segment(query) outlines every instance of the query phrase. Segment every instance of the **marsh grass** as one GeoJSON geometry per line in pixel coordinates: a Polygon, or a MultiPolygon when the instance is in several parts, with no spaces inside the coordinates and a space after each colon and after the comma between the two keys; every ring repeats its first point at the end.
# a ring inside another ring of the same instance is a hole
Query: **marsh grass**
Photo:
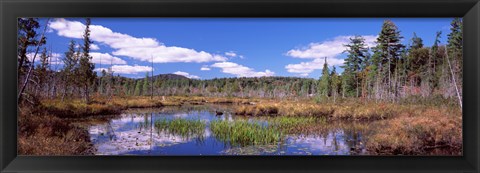
{"type": "Polygon", "coordinates": [[[460,109],[454,110],[443,108],[439,108],[437,109],[427,109],[419,111],[415,114],[403,115],[391,120],[387,120],[376,122],[373,125],[377,127],[376,133],[369,137],[367,148],[370,151],[377,154],[388,155],[446,155],[461,155],[462,151],[462,118],[460,109]]]}
{"type": "Polygon", "coordinates": [[[307,130],[312,126],[324,126],[326,122],[326,119],[311,117],[295,117],[280,116],[276,117],[268,117],[248,120],[246,119],[235,119],[234,121],[220,120],[215,120],[210,123],[210,128],[215,136],[220,140],[235,146],[260,145],[276,144],[284,139],[286,135],[290,134],[299,133],[307,130]]]}
{"type": "MultiPolygon", "coordinates": [[[[388,155],[394,154],[411,155],[436,154],[461,155],[462,149],[462,111],[455,105],[444,99],[438,99],[425,104],[417,104],[416,100],[401,100],[397,103],[379,103],[355,100],[344,100],[340,103],[334,103],[328,102],[316,103],[312,100],[304,100],[294,101],[288,100],[276,101],[265,99],[219,98],[207,97],[191,97],[171,96],[163,98],[159,96],[152,98],[140,97],[114,97],[109,100],[105,98],[94,97],[92,102],[88,104],[84,103],[79,99],[65,100],[42,100],[39,106],[34,108],[22,108],[19,117],[18,149],[19,154],[38,155],[72,155],[93,154],[92,147],[88,134],[81,122],[101,116],[93,116],[100,115],[118,114],[124,110],[130,108],[152,108],[190,104],[217,103],[236,104],[233,113],[239,115],[246,115],[244,119],[236,119],[232,122],[221,120],[212,121],[209,126],[213,134],[221,141],[236,146],[263,145],[275,145],[284,140],[286,135],[293,134],[323,133],[336,128],[354,132],[360,131],[367,140],[365,145],[368,152],[373,154],[388,155]],[[335,121],[360,122],[355,125],[344,125],[340,128],[335,121]],[[252,121],[247,121],[248,116],[255,116],[252,121]]],[[[187,138],[203,136],[206,123],[199,120],[177,119],[169,120],[163,119],[155,122],[155,127],[160,130],[187,138]]]]}
{"type": "Polygon", "coordinates": [[[88,131],[82,128],[75,126],[71,122],[46,113],[45,111],[23,109],[23,110],[19,112],[18,127],[18,154],[21,155],[89,155],[93,154],[93,148],[89,136],[88,131]]]}
{"type": "Polygon", "coordinates": [[[379,120],[391,118],[401,113],[408,113],[413,110],[411,106],[394,104],[384,103],[362,103],[352,102],[340,104],[335,104],[329,103],[319,104],[312,102],[292,102],[285,101],[281,102],[261,102],[256,105],[245,105],[237,107],[234,112],[236,115],[259,116],[282,116],[303,117],[307,117],[311,116],[316,117],[326,117],[330,119],[357,120],[379,120]]]}
{"type": "Polygon", "coordinates": [[[205,132],[206,123],[200,120],[194,120],[177,118],[172,120],[164,119],[155,120],[154,125],[158,131],[164,131],[170,134],[183,136],[181,137],[186,138],[197,137],[203,137],[205,132]]]}
{"type": "Polygon", "coordinates": [[[250,122],[243,120],[230,121],[222,120],[215,120],[210,123],[210,128],[216,138],[225,143],[227,143],[233,146],[261,145],[275,144],[281,140],[284,135],[285,134],[271,126],[264,125],[257,122],[250,122]]]}

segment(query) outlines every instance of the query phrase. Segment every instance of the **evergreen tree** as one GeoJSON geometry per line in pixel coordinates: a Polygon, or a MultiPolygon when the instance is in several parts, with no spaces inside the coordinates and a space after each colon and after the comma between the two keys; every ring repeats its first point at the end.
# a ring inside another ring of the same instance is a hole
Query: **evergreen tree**
{"type": "Polygon", "coordinates": [[[343,85],[344,91],[347,95],[359,97],[360,87],[362,80],[361,76],[361,72],[366,65],[368,54],[368,49],[365,43],[365,39],[360,36],[355,36],[352,38],[350,38],[350,44],[346,45],[346,51],[348,54],[343,66],[344,70],[343,77],[343,85]]]}
{"type": "Polygon", "coordinates": [[[397,27],[393,22],[389,20],[385,20],[382,26],[382,29],[377,39],[377,45],[374,50],[378,55],[380,59],[379,74],[377,77],[380,77],[380,89],[376,91],[380,93],[380,98],[396,99],[398,89],[393,86],[399,86],[394,83],[398,82],[393,75],[397,67],[399,58],[400,59],[402,50],[405,46],[400,43],[401,39],[403,38],[400,34],[400,32],[397,27]]]}
{"type": "Polygon", "coordinates": [[[415,32],[414,31],[413,36],[411,40],[411,49],[418,49],[423,47],[423,40],[419,37],[417,36],[415,32]]]}
{"type": "Polygon", "coordinates": [[[64,66],[61,72],[61,75],[62,81],[64,85],[63,90],[62,99],[63,101],[67,94],[69,89],[75,85],[74,80],[73,80],[76,74],[75,73],[78,61],[77,57],[75,54],[75,45],[76,45],[75,41],[71,40],[68,47],[68,51],[65,54],[63,61],[64,66]]]}
{"type": "Polygon", "coordinates": [[[338,94],[341,87],[341,80],[339,75],[337,74],[335,66],[333,66],[332,69],[332,71],[330,75],[331,81],[331,87],[330,85],[331,90],[331,94],[333,97],[335,103],[338,94]]]}
{"type": "Polygon", "coordinates": [[[49,55],[48,57],[46,48],[44,48],[40,56],[40,64],[38,64],[36,69],[37,73],[38,81],[38,86],[42,89],[43,86],[46,81],[48,73],[49,65],[49,55]]]}
{"type": "Polygon", "coordinates": [[[134,95],[138,96],[142,95],[143,80],[137,80],[136,83],[135,88],[134,95]]]}
{"type": "Polygon", "coordinates": [[[325,61],[323,65],[322,71],[322,75],[319,80],[319,91],[318,93],[322,96],[327,97],[329,96],[330,88],[329,89],[330,83],[330,77],[328,65],[326,56],[325,58],[325,61]]]}
{"type": "Polygon", "coordinates": [[[96,73],[93,71],[95,67],[93,63],[91,62],[92,58],[90,55],[90,44],[93,43],[90,39],[90,25],[91,21],[89,17],[86,20],[86,28],[83,36],[84,44],[82,48],[83,49],[83,53],[80,59],[79,65],[79,81],[83,90],[84,98],[85,102],[88,103],[90,102],[90,94],[89,96],[90,88],[94,82],[96,77],[96,73]]]}
{"type": "Polygon", "coordinates": [[[143,85],[142,87],[143,95],[148,95],[150,90],[151,90],[150,87],[149,75],[147,71],[146,76],[143,81],[143,85]]]}
{"type": "Polygon", "coordinates": [[[30,64],[30,60],[27,57],[27,52],[29,47],[32,46],[42,45],[46,43],[46,38],[44,37],[40,39],[42,40],[38,40],[38,35],[36,30],[40,27],[40,25],[37,18],[18,18],[17,21],[17,26],[18,30],[17,35],[17,44],[18,66],[17,70],[19,77],[25,73],[26,69],[30,64]]]}
{"type": "Polygon", "coordinates": [[[451,80],[452,86],[455,90],[459,104],[462,108],[462,83],[463,69],[462,71],[463,63],[463,52],[462,54],[463,46],[463,34],[462,30],[463,26],[462,19],[456,17],[451,23],[451,29],[450,27],[451,32],[448,36],[447,55],[446,60],[449,65],[449,69],[451,74],[451,80]]]}

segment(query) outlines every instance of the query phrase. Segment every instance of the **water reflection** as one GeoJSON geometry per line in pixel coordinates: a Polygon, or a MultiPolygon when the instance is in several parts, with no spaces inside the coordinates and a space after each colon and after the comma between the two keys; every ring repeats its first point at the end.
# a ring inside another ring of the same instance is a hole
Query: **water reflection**
{"type": "MultiPolygon", "coordinates": [[[[246,119],[242,116],[235,116],[230,113],[234,105],[194,105],[196,106],[167,107],[160,109],[134,109],[126,111],[125,113],[103,124],[91,126],[89,130],[91,138],[96,148],[96,154],[101,155],[342,155],[365,154],[364,144],[362,136],[365,132],[366,125],[361,125],[339,122],[332,124],[325,130],[314,131],[307,134],[290,134],[283,140],[277,144],[271,145],[254,145],[238,147],[234,147],[217,140],[209,129],[209,122],[215,120],[222,120],[233,121],[236,119],[246,119]],[[199,136],[185,136],[169,133],[163,130],[157,129],[154,124],[156,120],[166,119],[170,120],[179,119],[183,119],[200,120],[207,123],[204,132],[199,136]],[[216,111],[224,112],[224,115],[216,115],[216,111]]],[[[248,119],[252,120],[254,118],[250,117],[248,119]]]]}

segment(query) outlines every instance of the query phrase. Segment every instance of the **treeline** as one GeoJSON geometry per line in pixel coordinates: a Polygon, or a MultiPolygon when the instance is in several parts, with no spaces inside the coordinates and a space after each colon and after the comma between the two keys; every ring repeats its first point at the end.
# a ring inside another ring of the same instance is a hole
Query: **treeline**
{"type": "Polygon", "coordinates": [[[325,97],[356,97],[395,102],[399,99],[415,95],[427,98],[437,95],[441,95],[445,98],[456,98],[460,106],[462,105],[462,72],[463,68],[462,53],[463,48],[462,39],[462,20],[456,17],[451,23],[450,31],[446,45],[442,45],[440,41],[441,31],[437,32],[433,45],[428,47],[423,44],[423,40],[414,33],[408,45],[401,44],[402,37],[398,28],[391,20],[385,20],[376,41],[377,46],[372,48],[366,46],[365,39],[360,36],[356,36],[350,39],[350,43],[346,47],[345,51],[348,55],[343,66],[344,72],[340,75],[335,72],[335,67],[331,71],[326,64],[323,69],[319,87],[320,93],[325,97]]]}
{"type": "Polygon", "coordinates": [[[83,44],[77,44],[73,41],[69,44],[69,49],[65,54],[63,60],[63,68],[59,70],[57,69],[52,69],[52,52],[47,50],[46,44],[47,40],[45,33],[47,30],[49,19],[46,20],[42,29],[37,18],[18,18],[17,45],[17,49],[18,61],[17,65],[18,69],[18,102],[22,103],[26,102],[30,103],[34,103],[40,99],[45,98],[54,98],[61,97],[63,100],[66,97],[82,97],[86,103],[90,103],[91,94],[95,89],[94,85],[97,78],[96,72],[94,70],[95,66],[90,55],[90,46],[93,42],[90,39],[90,19],[86,18],[86,27],[83,36],[83,44]],[[36,33],[39,28],[42,33],[36,33]]]}
{"type": "Polygon", "coordinates": [[[97,75],[89,54],[90,46],[89,30],[90,20],[86,20],[86,28],[83,38],[83,45],[71,41],[63,59],[63,65],[61,69],[52,68],[51,57],[45,45],[47,40],[44,36],[45,27],[41,35],[35,32],[41,28],[36,18],[19,18],[18,47],[19,101],[23,98],[82,98],[88,103],[91,94],[107,97],[118,96],[168,96],[173,95],[231,97],[293,98],[306,98],[313,97],[321,101],[335,101],[341,98],[358,98],[381,101],[396,102],[400,99],[412,96],[427,98],[434,96],[441,96],[447,99],[455,99],[461,107],[462,87],[462,20],[457,18],[452,21],[446,45],[440,42],[441,32],[431,33],[436,35],[433,45],[425,46],[422,39],[414,34],[407,45],[401,43],[402,37],[398,28],[391,20],[385,20],[378,37],[376,47],[369,48],[361,36],[352,37],[349,44],[345,45],[347,57],[341,67],[345,70],[340,75],[335,67],[330,68],[326,58],[321,77],[317,79],[289,77],[224,78],[205,80],[188,79],[182,76],[171,74],[158,75],[151,77],[148,72],[145,78],[135,79],[118,76],[111,69],[103,70],[97,75]],[[27,58],[27,53],[35,53],[33,58],[27,58]],[[35,62],[38,53],[39,61],[35,62]]]}
{"type": "Polygon", "coordinates": [[[316,91],[317,81],[312,79],[289,77],[270,77],[248,78],[244,77],[238,78],[219,78],[207,80],[203,80],[189,79],[182,76],[171,74],[154,76],[153,79],[147,76],[142,79],[133,79],[121,77],[111,77],[106,73],[105,77],[101,77],[102,82],[98,89],[100,91],[115,91],[114,95],[135,96],[148,96],[152,95],[170,96],[174,95],[191,96],[233,97],[252,98],[250,97],[273,98],[284,98],[307,97],[315,95],[316,91]],[[109,86],[114,86],[112,90],[109,86]]]}

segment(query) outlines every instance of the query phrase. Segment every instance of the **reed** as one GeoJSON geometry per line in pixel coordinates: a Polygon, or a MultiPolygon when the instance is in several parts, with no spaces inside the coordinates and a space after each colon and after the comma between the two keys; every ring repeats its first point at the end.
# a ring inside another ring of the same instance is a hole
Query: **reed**
{"type": "Polygon", "coordinates": [[[206,123],[200,120],[194,120],[177,118],[172,120],[164,119],[156,120],[154,124],[157,129],[157,130],[164,131],[170,134],[179,135],[185,138],[196,137],[200,137],[204,136],[205,126],[206,128],[206,123]]]}
{"type": "Polygon", "coordinates": [[[281,131],[277,130],[277,128],[270,126],[260,124],[256,122],[250,122],[243,120],[237,120],[232,122],[223,120],[215,120],[210,123],[210,128],[214,135],[221,141],[229,144],[235,146],[260,145],[275,144],[281,141],[284,135],[281,131]]]}

